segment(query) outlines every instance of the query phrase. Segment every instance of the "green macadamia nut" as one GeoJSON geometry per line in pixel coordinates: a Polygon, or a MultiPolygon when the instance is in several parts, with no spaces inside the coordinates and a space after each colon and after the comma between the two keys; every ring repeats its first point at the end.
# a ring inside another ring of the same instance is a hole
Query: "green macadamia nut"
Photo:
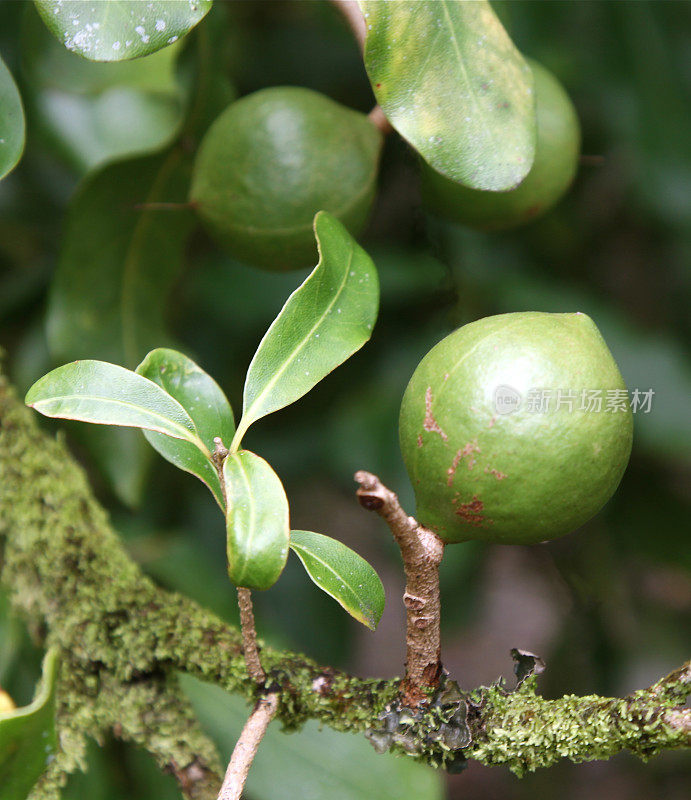
{"type": "Polygon", "coordinates": [[[483,191],[466,187],[443,176],[422,162],[422,193],[426,205],[441,216],[468,226],[484,230],[499,230],[513,228],[531,221],[551,209],[570,187],[577,169],[580,146],[580,131],[578,119],[572,103],[562,86],[550,72],[536,62],[528,59],[535,78],[537,126],[536,154],[532,168],[524,180],[515,188],[505,192],[483,191]]]}
{"type": "Polygon", "coordinates": [[[586,314],[526,312],[487,317],[461,327],[439,342],[420,362],[404,394],[400,417],[400,446],[415,491],[418,520],[449,543],[476,539],[499,543],[527,544],[552,539],[573,531],[597,513],[616,490],[628,462],[632,443],[633,418],[626,387],[615,361],[593,321],[586,314]]]}
{"type": "Polygon", "coordinates": [[[195,162],[190,198],[207,229],[235,258],[271,271],[313,267],[317,260],[317,251],[312,227],[315,214],[322,209],[333,213],[355,236],[364,227],[375,195],[382,135],[364,114],[345,107],[318,92],[298,87],[274,87],[256,92],[233,103],[216,119],[203,139],[195,162]]]}

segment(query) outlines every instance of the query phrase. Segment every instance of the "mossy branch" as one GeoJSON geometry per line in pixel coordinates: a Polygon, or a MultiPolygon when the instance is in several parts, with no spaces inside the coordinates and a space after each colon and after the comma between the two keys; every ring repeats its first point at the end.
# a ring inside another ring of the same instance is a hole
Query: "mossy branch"
{"type": "MultiPolygon", "coordinates": [[[[318,664],[303,656],[262,647],[261,657],[268,678],[263,690],[247,675],[240,633],[185,597],[159,589],[128,556],[63,441],[41,433],[33,417],[0,376],[0,539],[1,579],[37,637],[62,651],[57,710],[61,751],[33,794],[33,800],[56,798],[67,773],[84,766],[86,740],[113,734],[143,747],[176,776],[185,797],[198,800],[214,799],[223,775],[215,749],[197,725],[190,708],[176,686],[180,670],[256,701],[261,690],[278,693],[278,718],[291,729],[312,718],[341,731],[361,732],[381,724],[379,718],[398,696],[398,681],[363,680],[318,664]]],[[[568,758],[579,761],[607,758],[625,747],[646,759],[661,750],[688,746],[691,742],[691,711],[680,707],[691,690],[691,663],[649,688],[622,699],[571,696],[549,701],[536,695],[530,679],[511,695],[496,686],[468,694],[468,723],[473,740],[463,753],[486,764],[507,764],[518,774],[568,758]]],[[[438,764],[449,754],[444,745],[426,742],[414,755],[438,764]]]]}

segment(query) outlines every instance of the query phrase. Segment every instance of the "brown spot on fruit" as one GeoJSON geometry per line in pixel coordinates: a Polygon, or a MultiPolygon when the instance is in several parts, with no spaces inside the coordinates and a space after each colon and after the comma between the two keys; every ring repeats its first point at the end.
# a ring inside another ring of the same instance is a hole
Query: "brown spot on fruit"
{"type": "MultiPolygon", "coordinates": [[[[457,469],[462,459],[475,453],[481,452],[476,438],[473,442],[469,442],[462,448],[458,450],[453,460],[451,465],[447,471],[447,485],[451,486],[457,469]]],[[[471,457],[467,462],[470,471],[476,463],[476,459],[471,457]]]]}
{"type": "Polygon", "coordinates": [[[455,512],[465,522],[472,525],[479,526],[485,521],[482,513],[484,508],[483,502],[475,495],[470,502],[461,504],[455,512]]]}
{"type": "Polygon", "coordinates": [[[506,473],[503,473],[493,468],[486,467],[484,471],[488,474],[491,474],[495,476],[497,480],[502,480],[507,477],[506,473]]]}
{"type": "Polygon", "coordinates": [[[431,387],[428,387],[425,396],[425,416],[423,424],[423,428],[427,431],[437,433],[439,434],[445,443],[449,438],[436,421],[432,411],[432,404],[433,400],[431,387]]]}
{"type": "Polygon", "coordinates": [[[417,439],[417,447],[419,447],[419,448],[423,446],[423,443],[422,434],[418,434],[417,439]]]}

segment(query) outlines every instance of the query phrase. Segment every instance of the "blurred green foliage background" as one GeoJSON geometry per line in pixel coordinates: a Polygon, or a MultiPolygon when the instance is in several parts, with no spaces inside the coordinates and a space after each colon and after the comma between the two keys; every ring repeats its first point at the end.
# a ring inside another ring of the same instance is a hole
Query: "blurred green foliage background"
{"type": "MultiPolygon", "coordinates": [[[[549,68],[568,89],[582,120],[584,154],[573,190],[549,215],[517,232],[490,235],[471,232],[428,215],[419,202],[416,156],[393,134],[385,144],[378,201],[362,243],[379,266],[383,304],[372,342],[300,402],[260,422],[246,443],[269,460],[283,479],[291,502],[293,527],[330,533],[356,549],[379,570],[387,590],[387,609],[376,634],[363,630],[305,579],[293,558],[276,587],[256,597],[258,628],[268,641],[366,675],[399,675],[403,657],[402,570],[386,528],[354,503],[352,473],[361,467],[379,474],[413,512],[413,498],[397,447],[397,414],[405,385],[424,352],[456,326],[489,314],[519,310],[584,311],[594,317],[631,388],[655,389],[652,412],[636,415],[634,451],[621,487],[607,507],[583,529],[561,540],[529,548],[461,545],[448,549],[442,572],[446,667],[464,688],[510,676],[512,646],[540,653],[549,664],[540,686],[547,697],[570,692],[622,694],[647,685],[688,658],[691,554],[688,531],[691,377],[687,357],[691,252],[691,5],[687,2],[496,2],[517,47],[549,68]]],[[[127,63],[108,70],[67,53],[43,30],[28,2],[0,5],[0,50],[20,85],[27,112],[28,143],[21,165],[0,184],[0,340],[12,378],[21,391],[55,364],[46,332],[46,307],[63,238],[68,203],[80,181],[106,163],[159,148],[174,135],[198,76],[198,52],[212,53],[216,110],[237,96],[271,85],[306,85],[365,112],[373,99],[357,46],[331,5],[316,1],[220,3],[181,47],[161,51],[144,71],[127,63]]],[[[95,463],[83,438],[73,438],[74,449],[89,470],[96,491],[135,557],[162,585],[187,593],[226,619],[236,619],[235,594],[226,576],[223,521],[203,486],[156,457],[140,465],[140,478],[120,487],[95,463]]],[[[176,342],[219,381],[238,410],[245,370],[260,337],[303,274],[268,274],[232,261],[198,230],[191,240],[163,316],[176,342]]],[[[519,781],[504,770],[472,766],[454,778],[422,779],[415,797],[552,798],[683,798],[688,788],[689,756],[671,752],[645,766],[624,754],[605,764],[562,765],[519,781]]],[[[162,800],[179,797],[172,778],[159,775],[147,756],[114,740],[92,750],[87,774],[74,777],[64,795],[69,800],[162,800]]],[[[19,703],[28,702],[40,669],[40,654],[0,591],[0,683],[19,703]]],[[[381,798],[386,775],[346,787],[354,756],[339,738],[330,748],[346,783],[326,787],[300,759],[266,761],[255,768],[265,775],[282,763],[280,781],[305,786],[303,797],[381,798]]],[[[270,796],[261,780],[248,788],[256,800],[270,796]]],[[[198,703],[210,713],[218,701],[202,692],[198,703]]],[[[390,761],[391,792],[399,779],[396,763],[390,761]]],[[[83,276],[85,285],[98,287],[98,275],[83,276]]]]}

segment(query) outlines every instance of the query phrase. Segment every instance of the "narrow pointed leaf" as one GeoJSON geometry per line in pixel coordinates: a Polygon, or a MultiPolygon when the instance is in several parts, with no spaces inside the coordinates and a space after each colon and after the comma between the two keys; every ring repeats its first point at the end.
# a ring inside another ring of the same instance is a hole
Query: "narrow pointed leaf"
{"type": "MultiPolygon", "coordinates": [[[[215,447],[214,438],[219,436],[227,447],[231,443],[235,429],[232,410],[226,396],[216,382],[193,361],[183,354],[171,349],[159,348],[149,353],[135,371],[159,385],[187,411],[209,453],[213,453],[215,447]]],[[[223,508],[223,498],[220,480],[213,462],[193,444],[146,430],[144,435],[151,445],[165,458],[176,466],[197,476],[211,489],[219,504],[223,508]]]]}
{"type": "Polygon", "coordinates": [[[173,43],[186,34],[209,12],[213,0],[156,0],[152,3],[141,0],[98,0],[92,3],[81,0],[35,0],[38,10],[47,26],[66,48],[94,61],[118,61],[147,55],[173,43]]]}
{"type": "Polygon", "coordinates": [[[46,416],[101,424],[140,428],[159,432],[194,444],[203,451],[205,447],[196,432],[194,424],[183,407],[156,383],[120,366],[99,361],[87,360],[73,362],[57,368],[41,378],[29,389],[24,402],[46,416]]]}
{"type": "Polygon", "coordinates": [[[16,85],[10,72],[1,57],[0,60],[0,180],[13,169],[19,160],[23,152],[25,135],[25,123],[21,99],[16,85]]]}
{"type": "Polygon", "coordinates": [[[290,297],[262,340],[249,368],[245,384],[242,420],[238,428],[237,439],[256,420],[290,404],[304,395],[329,373],[363,346],[371,335],[378,311],[379,291],[378,276],[373,262],[337,219],[322,210],[315,216],[314,225],[320,256],[318,265],[306,280],[290,297]]]}
{"type": "Polygon", "coordinates": [[[32,703],[28,706],[0,714],[0,796],[5,800],[26,800],[33,787],[57,752],[58,744],[55,726],[55,687],[58,661],[57,650],[50,650],[44,658],[42,680],[32,703]]]}
{"type": "Polygon", "coordinates": [[[376,628],[384,609],[385,595],[382,583],[374,569],[358,554],[339,541],[322,534],[306,531],[292,531],[290,535],[290,548],[296,553],[312,581],[321,589],[336,600],[351,616],[372,630],[376,628]]]}
{"type": "Polygon", "coordinates": [[[229,577],[238,586],[256,589],[268,589],[275,583],[283,570],[287,558],[289,541],[289,507],[281,481],[267,462],[250,451],[242,450],[228,456],[224,463],[224,476],[227,498],[227,547],[229,577]]]}
{"type": "Polygon", "coordinates": [[[401,0],[391,2],[361,0],[360,5],[365,13],[367,32],[364,54],[366,68],[377,100],[392,125],[434,169],[451,179],[476,189],[500,191],[513,188],[527,175],[534,161],[536,128],[532,72],[510,39],[487,0],[401,0]]]}

